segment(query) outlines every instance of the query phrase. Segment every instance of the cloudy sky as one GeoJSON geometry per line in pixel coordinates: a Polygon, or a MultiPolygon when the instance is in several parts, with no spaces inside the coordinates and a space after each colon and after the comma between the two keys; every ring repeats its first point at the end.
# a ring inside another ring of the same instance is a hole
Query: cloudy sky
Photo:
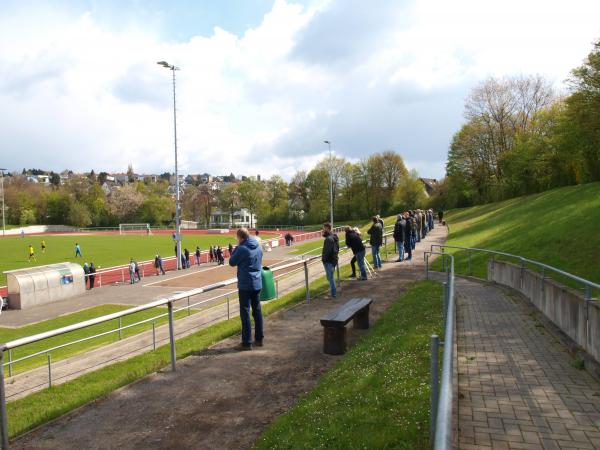
{"type": "Polygon", "coordinates": [[[449,140],[461,124],[464,98],[475,84],[489,76],[541,73],[562,90],[570,69],[580,64],[600,35],[600,0],[507,0],[274,0],[105,0],[0,0],[0,166],[15,170],[26,168],[124,171],[130,162],[138,173],[173,171],[172,88],[169,71],[155,64],[163,59],[182,68],[177,74],[179,153],[181,169],[187,173],[281,174],[288,179],[296,170],[311,168],[325,153],[324,138],[332,141],[335,153],[355,161],[377,151],[393,149],[401,153],[408,165],[427,177],[442,177],[449,140]]]}

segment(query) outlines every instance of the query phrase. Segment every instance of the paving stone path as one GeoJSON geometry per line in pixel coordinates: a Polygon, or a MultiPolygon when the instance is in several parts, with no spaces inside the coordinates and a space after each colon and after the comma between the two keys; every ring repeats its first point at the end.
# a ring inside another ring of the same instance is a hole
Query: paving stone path
{"type": "Polygon", "coordinates": [[[519,296],[494,285],[457,278],[456,285],[457,298],[459,447],[465,449],[600,449],[600,384],[585,371],[577,369],[573,359],[562,344],[537,321],[535,312],[519,296]]]}

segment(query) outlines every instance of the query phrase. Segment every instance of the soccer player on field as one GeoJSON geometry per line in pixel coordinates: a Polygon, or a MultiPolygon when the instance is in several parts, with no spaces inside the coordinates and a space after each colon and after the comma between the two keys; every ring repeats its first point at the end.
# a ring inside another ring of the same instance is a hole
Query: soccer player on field
{"type": "Polygon", "coordinates": [[[46,245],[45,240],[42,240],[41,243],[41,249],[42,253],[45,253],[46,247],[46,245]]]}
{"type": "Polygon", "coordinates": [[[77,243],[76,242],[75,249],[75,256],[76,258],[78,256],[82,258],[81,248],[79,244],[77,243]]]}
{"type": "Polygon", "coordinates": [[[35,255],[33,246],[30,243],[28,250],[29,257],[29,261],[30,263],[32,259],[37,262],[35,255]]]}

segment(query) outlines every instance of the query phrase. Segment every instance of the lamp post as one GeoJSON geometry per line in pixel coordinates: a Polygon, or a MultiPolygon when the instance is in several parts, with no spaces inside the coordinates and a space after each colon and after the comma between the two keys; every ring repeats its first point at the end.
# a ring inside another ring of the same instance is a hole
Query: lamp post
{"type": "Polygon", "coordinates": [[[175,169],[175,174],[176,210],[175,214],[176,228],[176,247],[177,269],[181,269],[181,247],[180,224],[180,189],[178,169],[177,140],[176,94],[176,82],[175,71],[181,69],[164,61],[161,61],[156,63],[172,71],[173,93],[173,110],[174,132],[175,169]]]}
{"type": "Polygon", "coordinates": [[[2,231],[3,237],[5,234],[5,205],[4,184],[4,171],[7,169],[0,168],[0,185],[2,192],[2,231]]]}
{"type": "Polygon", "coordinates": [[[323,141],[328,145],[329,153],[329,167],[330,189],[330,222],[333,230],[333,184],[332,163],[331,142],[327,140],[323,141]]]}

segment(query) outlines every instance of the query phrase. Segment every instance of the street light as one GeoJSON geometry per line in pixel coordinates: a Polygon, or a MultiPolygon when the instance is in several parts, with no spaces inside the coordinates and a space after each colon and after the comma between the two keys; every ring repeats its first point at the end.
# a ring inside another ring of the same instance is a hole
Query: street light
{"type": "Polygon", "coordinates": [[[177,140],[176,101],[176,83],[175,70],[181,70],[177,67],[169,64],[165,61],[159,61],[158,64],[172,71],[173,93],[173,110],[174,132],[175,169],[176,200],[176,211],[175,215],[176,227],[176,246],[177,268],[181,270],[181,249],[180,226],[180,191],[178,169],[177,140]]]}
{"type": "Polygon", "coordinates": [[[330,221],[332,229],[333,229],[333,184],[332,163],[331,142],[327,140],[322,141],[327,144],[329,149],[329,167],[330,189],[330,221]]]}
{"type": "Polygon", "coordinates": [[[3,237],[5,234],[5,206],[4,185],[4,171],[7,169],[0,168],[0,186],[2,190],[2,231],[3,237]]]}

